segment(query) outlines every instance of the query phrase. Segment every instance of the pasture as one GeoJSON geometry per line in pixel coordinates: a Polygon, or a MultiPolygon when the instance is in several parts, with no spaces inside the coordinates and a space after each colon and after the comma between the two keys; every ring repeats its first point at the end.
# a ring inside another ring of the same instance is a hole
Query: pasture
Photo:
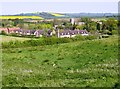
{"type": "Polygon", "coordinates": [[[118,39],[115,35],[111,37],[106,39],[81,41],[69,43],[62,44],[48,45],[32,47],[18,48],[12,48],[2,49],[2,86],[5,87],[57,87],[113,87],[118,81],[118,39]]]}

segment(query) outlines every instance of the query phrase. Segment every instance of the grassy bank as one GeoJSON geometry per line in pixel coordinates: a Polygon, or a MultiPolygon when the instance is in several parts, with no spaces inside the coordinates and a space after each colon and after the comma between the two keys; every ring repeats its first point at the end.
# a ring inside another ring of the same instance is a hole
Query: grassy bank
{"type": "Polygon", "coordinates": [[[48,45],[42,46],[30,47],[14,48],[2,49],[2,63],[3,61],[2,69],[3,67],[2,75],[3,79],[2,81],[3,87],[9,86],[9,87],[13,86],[22,87],[24,86],[29,87],[76,87],[111,87],[115,85],[115,84],[118,80],[117,73],[118,75],[118,41],[116,36],[108,38],[105,39],[95,40],[80,41],[63,44],[48,45]]]}
{"type": "Polygon", "coordinates": [[[21,41],[30,40],[30,38],[15,37],[11,36],[0,35],[1,41],[0,39],[0,43],[4,42],[17,41],[21,41]]]}

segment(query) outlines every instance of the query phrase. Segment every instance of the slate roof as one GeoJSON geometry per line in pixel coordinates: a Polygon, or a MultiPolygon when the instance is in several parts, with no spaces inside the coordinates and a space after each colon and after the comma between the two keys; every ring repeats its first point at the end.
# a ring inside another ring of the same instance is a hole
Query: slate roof
{"type": "Polygon", "coordinates": [[[64,31],[60,31],[59,34],[62,35],[68,35],[81,34],[87,34],[89,33],[85,30],[62,30],[64,31]]]}

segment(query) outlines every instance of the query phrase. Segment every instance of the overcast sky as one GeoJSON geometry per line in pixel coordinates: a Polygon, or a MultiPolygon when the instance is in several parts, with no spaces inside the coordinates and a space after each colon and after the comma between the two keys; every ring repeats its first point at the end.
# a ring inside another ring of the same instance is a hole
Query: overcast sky
{"type": "Polygon", "coordinates": [[[65,2],[48,2],[45,0],[47,2],[39,2],[41,1],[37,2],[38,1],[34,0],[27,2],[28,1],[24,2],[21,0],[21,2],[1,2],[0,5],[1,3],[0,7],[1,9],[0,14],[3,15],[9,15],[22,13],[31,12],[53,12],[68,13],[79,13],[83,12],[90,13],[117,13],[118,11],[118,4],[117,0],[113,1],[115,0],[112,1],[110,0],[110,2],[89,2],[85,0],[87,2],[76,2],[78,1],[74,2],[73,1],[65,2]],[[34,1],[36,2],[33,2],[34,1]]]}

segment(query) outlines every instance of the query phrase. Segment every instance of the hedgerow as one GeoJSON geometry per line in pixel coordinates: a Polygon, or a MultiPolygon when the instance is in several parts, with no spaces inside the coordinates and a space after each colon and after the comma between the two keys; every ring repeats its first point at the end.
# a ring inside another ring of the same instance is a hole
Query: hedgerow
{"type": "Polygon", "coordinates": [[[44,40],[39,39],[33,40],[34,39],[23,41],[24,42],[19,41],[15,40],[17,41],[3,42],[2,44],[2,48],[13,48],[24,47],[37,46],[48,45],[59,44],[63,43],[67,43],[75,41],[79,41],[88,40],[96,39],[96,37],[94,36],[77,36],[73,38],[64,38],[50,37],[46,37],[42,39],[44,40]]]}

